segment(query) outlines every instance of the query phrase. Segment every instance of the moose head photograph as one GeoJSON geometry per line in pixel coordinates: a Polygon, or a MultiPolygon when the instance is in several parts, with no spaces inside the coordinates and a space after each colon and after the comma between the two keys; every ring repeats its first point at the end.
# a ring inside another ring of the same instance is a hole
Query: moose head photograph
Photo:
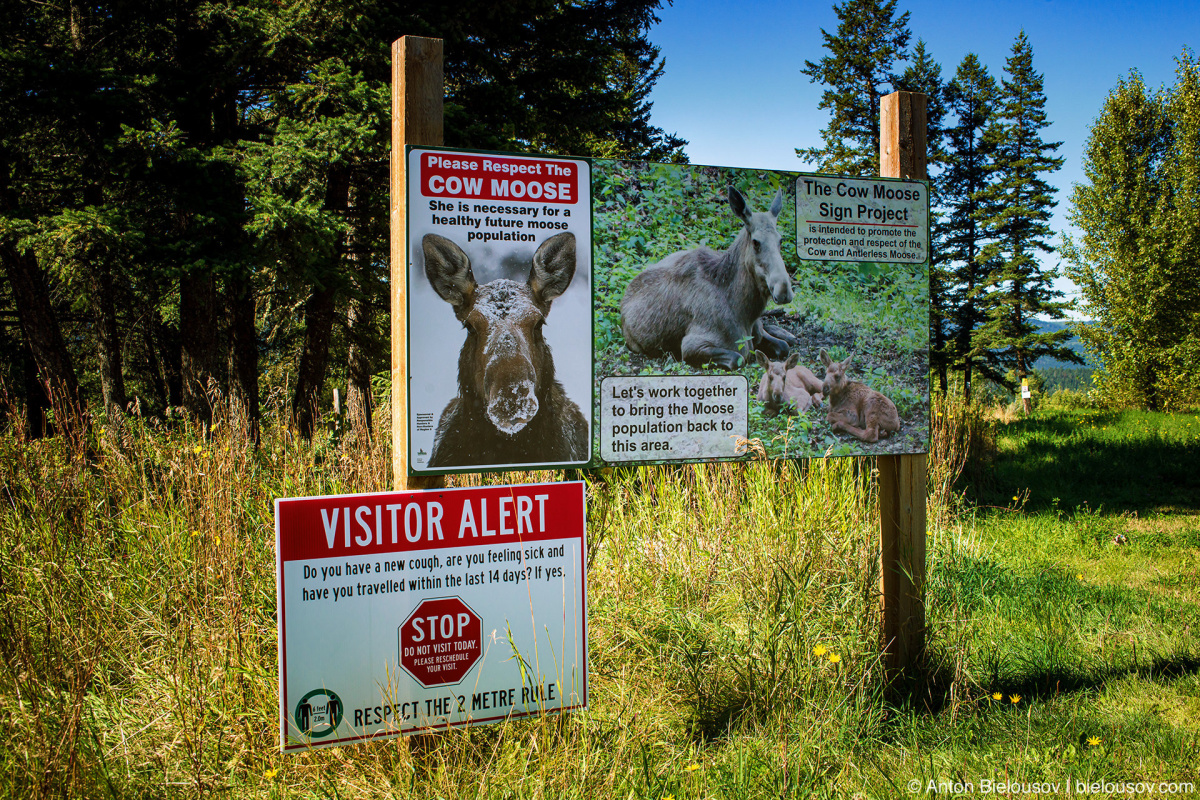
{"type": "Polygon", "coordinates": [[[518,248],[487,258],[482,247],[476,248],[474,260],[463,245],[446,236],[428,232],[420,239],[421,282],[411,314],[426,326],[420,348],[410,346],[415,389],[437,387],[425,393],[436,405],[418,416],[413,445],[421,466],[432,470],[456,467],[586,463],[589,459],[590,421],[582,408],[590,408],[591,330],[587,314],[569,306],[585,306],[591,296],[584,288],[559,312],[560,300],[582,273],[575,233],[567,231],[543,238],[532,254],[518,248]],[[566,364],[573,379],[566,388],[555,364],[566,364]]]}
{"type": "Polygon", "coordinates": [[[928,267],[924,265],[801,261],[796,246],[796,181],[800,173],[673,164],[597,160],[593,161],[596,363],[597,380],[611,376],[738,374],[759,390],[748,401],[748,450],[786,458],[926,452],[929,441],[928,339],[928,267]]]}

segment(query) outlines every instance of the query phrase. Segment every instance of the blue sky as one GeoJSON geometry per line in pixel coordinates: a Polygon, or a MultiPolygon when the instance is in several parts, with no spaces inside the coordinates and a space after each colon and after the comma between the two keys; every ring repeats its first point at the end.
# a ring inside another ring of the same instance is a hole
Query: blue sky
{"type": "MultiPolygon", "coordinates": [[[[794,154],[794,148],[817,145],[827,116],[817,108],[823,88],[800,73],[806,59],[815,61],[825,54],[821,28],[833,33],[837,26],[832,0],[738,3],[721,0],[680,0],[660,12],[661,21],[649,36],[666,57],[666,71],[652,94],[654,123],[691,141],[686,150],[693,163],[795,170],[808,168],[794,154]]],[[[923,38],[931,55],[942,65],[944,79],[949,79],[966,53],[975,52],[999,80],[1016,34],[1024,28],[1033,47],[1035,68],[1044,75],[1048,117],[1055,123],[1044,133],[1047,140],[1063,142],[1058,154],[1066,159],[1063,169],[1048,178],[1058,189],[1054,229],[1066,232],[1071,184],[1082,180],[1081,158],[1089,129],[1109,90],[1132,68],[1137,68],[1151,87],[1174,82],[1175,59],[1187,45],[1200,52],[1200,4],[1197,0],[1145,2],[1034,0],[958,0],[901,0],[897,8],[912,12],[909,25],[914,38],[923,38]]],[[[1074,292],[1065,280],[1059,288],[1074,292]]]]}

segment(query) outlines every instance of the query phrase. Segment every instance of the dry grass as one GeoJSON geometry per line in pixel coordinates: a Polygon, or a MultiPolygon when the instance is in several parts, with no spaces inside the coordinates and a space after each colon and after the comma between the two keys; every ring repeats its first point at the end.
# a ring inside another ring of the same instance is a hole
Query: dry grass
{"type": "MultiPolygon", "coordinates": [[[[382,490],[390,477],[389,432],[327,431],[312,443],[296,440],[277,415],[265,420],[257,449],[236,413],[220,412],[212,431],[129,420],[116,427],[96,427],[75,447],[0,433],[0,702],[0,797],[232,796],[441,797],[892,797],[906,781],[989,750],[1018,776],[1043,763],[1052,745],[1029,749],[1030,734],[1066,741],[1101,723],[1125,731],[1119,711],[1082,713],[1073,695],[1027,716],[987,705],[997,682],[1040,681],[1039,658],[1060,659],[1064,640],[1085,658],[1092,645],[1058,616],[1043,619],[1008,599],[1020,586],[994,560],[954,490],[954,474],[970,474],[975,443],[988,439],[977,410],[943,410],[952,424],[936,427],[930,525],[932,681],[913,709],[888,703],[879,669],[874,481],[869,460],[617,469],[589,477],[591,707],[585,712],[284,756],[279,753],[272,498],[382,490]],[[1025,639],[997,638],[1002,624],[1024,632],[1025,639]]],[[[1117,763],[1164,764],[1178,772],[1197,760],[1186,730],[1156,734],[1117,763]]],[[[1081,592],[1055,613],[1104,613],[1082,583],[1069,578],[1061,591],[1081,592]]],[[[562,473],[460,476],[461,484],[559,479],[562,473]]],[[[1164,632],[1156,609],[1154,639],[1128,626],[1130,641],[1186,641],[1186,634],[1164,632]]],[[[1172,684],[1172,709],[1192,708],[1188,685],[1172,684]]],[[[1137,614],[1140,606],[1121,595],[1120,614],[1137,614]]],[[[1124,663],[1106,650],[1096,652],[1104,664],[1124,663]]],[[[1042,602],[1035,587],[1021,603],[1042,602]]]]}

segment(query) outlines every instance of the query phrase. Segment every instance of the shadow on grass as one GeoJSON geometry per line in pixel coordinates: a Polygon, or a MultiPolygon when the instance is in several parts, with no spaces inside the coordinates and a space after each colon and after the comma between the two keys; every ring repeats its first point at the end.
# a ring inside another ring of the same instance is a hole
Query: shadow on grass
{"type": "Polygon", "coordinates": [[[1030,490],[1026,511],[1053,509],[1057,498],[1060,508],[1073,509],[1085,504],[1111,511],[1148,511],[1165,510],[1200,512],[1200,443],[1168,440],[1155,434],[1137,433],[1132,420],[1122,420],[1122,414],[1108,413],[1087,417],[1087,424],[1124,430],[1139,437],[1123,442],[1099,436],[1078,436],[1083,423],[1075,417],[1032,418],[1012,423],[1003,434],[1018,441],[1016,453],[1002,453],[996,461],[989,486],[977,487],[975,494],[983,504],[1005,506],[1014,494],[1030,490]]]}
{"type": "MultiPolygon", "coordinates": [[[[1129,677],[1168,683],[1200,674],[1200,656],[1181,652],[1158,656],[1121,667],[1109,666],[1088,670],[1057,666],[1040,669],[1034,665],[1010,675],[988,687],[988,694],[997,693],[1002,696],[1000,702],[1009,703],[1013,697],[1018,697],[1020,705],[1053,699],[1066,695],[1099,693],[1109,683],[1129,677]]],[[[943,711],[950,703],[952,673],[946,669],[936,669],[893,687],[889,700],[899,707],[934,714],[943,711]]]]}
{"type": "Polygon", "coordinates": [[[924,670],[892,688],[891,699],[901,707],[939,713],[950,701],[956,659],[966,648],[969,672],[976,676],[974,689],[989,695],[999,692],[1008,703],[1014,695],[1029,700],[1052,698],[1063,694],[1097,692],[1109,682],[1130,676],[1169,681],[1200,673],[1200,650],[1176,645],[1168,652],[1156,651],[1142,642],[1143,633],[1182,630],[1200,625],[1200,608],[1169,596],[1113,584],[1098,585],[1084,582],[1066,569],[1043,564],[1032,573],[1021,574],[985,557],[955,556],[935,565],[930,575],[927,599],[931,606],[954,607],[958,618],[979,620],[978,627],[956,642],[951,634],[934,638],[924,670]],[[1081,635],[1083,630],[1107,639],[1111,644],[1097,652],[1081,635]]]}

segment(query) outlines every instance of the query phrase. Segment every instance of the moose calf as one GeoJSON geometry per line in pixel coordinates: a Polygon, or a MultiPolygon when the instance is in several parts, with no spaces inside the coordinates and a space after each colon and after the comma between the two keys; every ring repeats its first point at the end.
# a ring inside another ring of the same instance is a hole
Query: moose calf
{"type": "Polygon", "coordinates": [[[429,463],[430,467],[532,463],[564,463],[587,460],[589,427],[578,405],[569,399],[556,377],[551,352],[541,332],[553,300],[567,289],[576,271],[575,234],[566,231],[549,238],[537,248],[526,284],[502,278],[478,286],[468,257],[456,243],[432,233],[422,239],[426,275],[437,294],[453,307],[455,315],[467,330],[458,365],[458,395],[447,404],[440,418],[429,463]]]}
{"type": "Polygon", "coordinates": [[[822,398],[821,385],[807,368],[797,365],[799,353],[791,355],[786,362],[770,361],[767,356],[760,351],[755,351],[756,362],[765,369],[758,391],[757,400],[764,405],[763,415],[768,418],[776,416],[781,412],[792,413],[802,413],[811,407],[819,406],[822,398]],[[804,380],[805,373],[812,382],[804,380]]]}
{"type": "Polygon", "coordinates": [[[820,357],[825,367],[823,389],[828,405],[827,420],[835,431],[846,432],[865,442],[874,443],[900,429],[901,422],[895,405],[889,398],[859,382],[847,380],[846,373],[854,356],[853,351],[843,362],[834,361],[823,348],[820,357]]]}

